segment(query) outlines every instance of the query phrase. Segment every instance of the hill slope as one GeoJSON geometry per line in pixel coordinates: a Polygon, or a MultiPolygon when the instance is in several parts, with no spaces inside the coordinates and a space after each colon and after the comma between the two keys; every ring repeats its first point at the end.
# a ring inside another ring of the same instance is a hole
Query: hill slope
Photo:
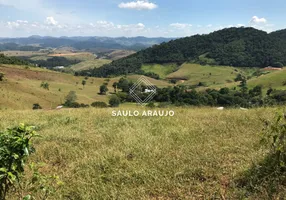
{"type": "Polygon", "coordinates": [[[265,67],[271,65],[273,66],[286,64],[286,40],[284,37],[280,37],[286,30],[283,30],[278,33],[267,34],[266,32],[254,29],[255,28],[228,28],[205,35],[199,35],[173,40],[167,43],[163,43],[138,52],[137,53],[122,59],[117,60],[98,69],[83,71],[82,74],[90,74],[94,76],[104,77],[112,75],[118,75],[132,73],[142,73],[141,68],[142,64],[151,63],[161,64],[166,63],[183,63],[188,61],[205,64],[245,67],[265,67]]]}
{"type": "MultiPolygon", "coordinates": [[[[85,77],[75,76],[69,74],[61,73],[40,68],[37,68],[26,66],[6,65],[0,64],[0,72],[5,74],[5,80],[0,82],[0,110],[11,109],[17,110],[32,109],[33,103],[38,103],[45,109],[52,109],[65,102],[65,98],[70,91],[75,91],[77,95],[79,104],[80,103],[90,104],[95,101],[102,101],[107,102],[110,94],[114,91],[112,86],[114,82],[119,82],[120,77],[113,78],[108,80],[101,78],[88,78],[84,87],[81,84],[85,77]],[[100,95],[98,94],[100,86],[107,81],[109,92],[105,95],[100,95]],[[49,82],[49,90],[46,90],[40,87],[42,82],[49,82]]],[[[159,87],[164,87],[169,85],[168,83],[160,80],[156,80],[149,78],[148,79],[159,87]]],[[[135,75],[133,76],[127,76],[128,79],[136,81],[139,77],[135,75]]]]}

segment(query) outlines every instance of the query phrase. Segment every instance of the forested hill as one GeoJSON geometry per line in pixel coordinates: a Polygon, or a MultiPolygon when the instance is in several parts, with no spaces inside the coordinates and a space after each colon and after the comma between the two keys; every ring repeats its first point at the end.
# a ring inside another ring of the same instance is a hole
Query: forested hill
{"type": "Polygon", "coordinates": [[[141,66],[144,63],[160,63],[160,64],[173,62],[182,63],[188,61],[202,64],[223,65],[227,66],[248,67],[282,66],[286,64],[286,29],[268,34],[266,32],[252,28],[242,28],[229,28],[214,32],[207,35],[197,35],[170,41],[138,52],[137,53],[122,59],[115,61],[100,68],[81,72],[84,75],[98,76],[102,77],[132,73],[142,73],[141,66]]]}

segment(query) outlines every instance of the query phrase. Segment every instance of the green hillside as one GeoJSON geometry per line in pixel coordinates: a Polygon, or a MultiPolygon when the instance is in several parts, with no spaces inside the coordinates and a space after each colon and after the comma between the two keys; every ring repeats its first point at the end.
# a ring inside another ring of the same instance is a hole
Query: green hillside
{"type": "Polygon", "coordinates": [[[145,64],[142,66],[142,70],[146,73],[150,72],[153,73],[158,74],[161,79],[165,79],[169,74],[177,70],[178,68],[177,64],[171,63],[170,64],[166,64],[162,65],[158,64],[145,64]]]}
{"type": "Polygon", "coordinates": [[[142,65],[152,63],[156,64],[173,63],[181,64],[185,62],[225,66],[246,67],[259,67],[261,68],[270,66],[277,67],[283,67],[286,63],[286,39],[281,36],[286,30],[282,30],[279,34],[275,33],[269,34],[263,31],[252,28],[228,28],[205,35],[199,35],[173,40],[167,43],[163,43],[138,52],[125,58],[120,59],[97,69],[83,71],[81,75],[90,74],[94,76],[104,77],[112,75],[119,75],[131,73],[142,73],[142,65]]]}

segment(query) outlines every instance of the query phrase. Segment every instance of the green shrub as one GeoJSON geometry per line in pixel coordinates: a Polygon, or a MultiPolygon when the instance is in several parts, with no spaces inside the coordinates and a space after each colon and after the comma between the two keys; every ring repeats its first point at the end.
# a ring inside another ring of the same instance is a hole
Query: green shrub
{"type": "Polygon", "coordinates": [[[36,136],[36,132],[34,131],[34,127],[21,124],[19,126],[11,129],[7,129],[6,131],[0,133],[0,199],[5,200],[7,196],[8,192],[20,179],[24,172],[24,167],[28,157],[35,151],[31,143],[31,139],[36,136]]]}
{"type": "Polygon", "coordinates": [[[91,105],[92,107],[105,108],[109,106],[104,102],[93,102],[91,105]]]}
{"type": "Polygon", "coordinates": [[[118,107],[120,103],[120,100],[118,96],[116,95],[112,95],[109,101],[110,106],[113,107],[118,107]]]}

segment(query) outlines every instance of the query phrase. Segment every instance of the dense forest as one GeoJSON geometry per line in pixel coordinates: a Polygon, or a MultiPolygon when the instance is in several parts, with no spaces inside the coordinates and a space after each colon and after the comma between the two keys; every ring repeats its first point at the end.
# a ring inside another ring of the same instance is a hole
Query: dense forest
{"type": "Polygon", "coordinates": [[[242,28],[228,28],[205,35],[197,35],[170,41],[170,42],[160,44],[138,52],[137,53],[113,62],[97,69],[88,70],[81,72],[81,75],[86,75],[103,77],[133,73],[142,73],[141,66],[144,63],[157,63],[161,64],[171,62],[180,64],[188,61],[203,64],[218,65],[242,67],[265,67],[269,66],[278,67],[283,67],[286,63],[286,30],[277,31],[269,34],[263,31],[252,28],[242,28]]]}

